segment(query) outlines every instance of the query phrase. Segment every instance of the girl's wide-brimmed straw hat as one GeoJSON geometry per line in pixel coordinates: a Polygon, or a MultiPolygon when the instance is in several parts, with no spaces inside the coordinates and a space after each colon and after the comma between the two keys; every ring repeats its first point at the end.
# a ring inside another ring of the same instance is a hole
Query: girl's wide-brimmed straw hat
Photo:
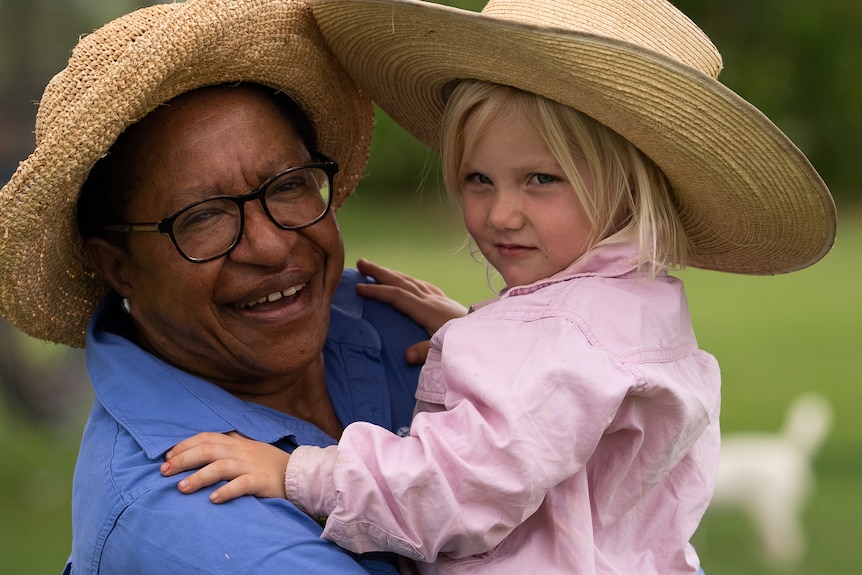
{"type": "Polygon", "coordinates": [[[316,130],[319,150],[340,164],[332,205],[338,207],[354,189],[367,163],[373,125],[373,106],[369,98],[358,89],[326,46],[306,0],[190,0],[186,2],[153,6],[125,15],[82,39],[72,53],[68,66],[50,81],[41,100],[36,120],[36,149],[0,191],[0,314],[26,333],[42,339],[78,347],[84,345],[86,325],[97,302],[108,288],[91,267],[76,225],[75,205],[82,185],[96,161],[106,154],[119,135],[129,126],[175,96],[206,85],[251,81],[283,91],[296,101],[309,116],[316,130]]]}
{"type": "Polygon", "coordinates": [[[311,0],[316,18],[330,46],[357,82],[369,91],[374,101],[398,123],[424,143],[438,150],[447,88],[458,79],[478,79],[507,85],[539,94],[586,113],[631,141],[663,169],[671,184],[677,207],[692,246],[688,264],[696,267],[748,274],[775,274],[801,269],[823,258],[834,242],[836,223],[835,205],[825,184],[800,150],[763,114],[716,79],[722,65],[719,52],[701,30],[669,2],[662,0],[490,0],[481,14],[415,0],[311,0]]]}

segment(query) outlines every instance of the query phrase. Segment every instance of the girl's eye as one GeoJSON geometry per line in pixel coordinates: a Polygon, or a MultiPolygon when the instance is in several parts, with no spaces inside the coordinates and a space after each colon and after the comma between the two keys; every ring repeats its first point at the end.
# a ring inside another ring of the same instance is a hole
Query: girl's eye
{"type": "Polygon", "coordinates": [[[533,178],[534,178],[535,182],[539,184],[548,184],[552,183],[558,179],[556,177],[548,174],[544,174],[538,173],[540,174],[534,174],[533,178]]]}
{"type": "Polygon", "coordinates": [[[465,179],[467,183],[472,184],[477,184],[488,185],[492,184],[492,180],[483,174],[479,173],[472,173],[467,175],[465,179]]]}

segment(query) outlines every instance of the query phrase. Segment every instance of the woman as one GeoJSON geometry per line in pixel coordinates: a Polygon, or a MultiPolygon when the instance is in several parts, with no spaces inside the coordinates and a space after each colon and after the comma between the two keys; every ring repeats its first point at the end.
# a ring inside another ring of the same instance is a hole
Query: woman
{"type": "Polygon", "coordinates": [[[342,275],[344,251],[333,211],[348,197],[365,167],[372,126],[372,107],[327,52],[305,2],[278,0],[193,0],[135,11],[80,40],[66,68],[48,85],[37,116],[37,147],[0,193],[0,278],[0,313],[24,331],[42,339],[85,348],[95,399],[82,441],[73,487],[73,547],[66,573],[198,573],[235,572],[394,573],[392,556],[358,557],[322,540],[318,523],[281,499],[250,499],[214,510],[206,497],[187,498],[158,472],[167,448],[199,431],[234,432],[290,450],[299,444],[331,445],[350,421],[367,420],[394,430],[409,423],[418,368],[404,363],[405,348],[427,337],[427,332],[387,305],[359,299],[354,286],[364,280],[356,271],[342,275]]]}

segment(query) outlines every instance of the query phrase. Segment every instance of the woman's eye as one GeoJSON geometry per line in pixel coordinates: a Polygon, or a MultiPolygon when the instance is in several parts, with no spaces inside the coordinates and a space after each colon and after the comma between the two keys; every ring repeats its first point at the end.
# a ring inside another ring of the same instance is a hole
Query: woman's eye
{"type": "Polygon", "coordinates": [[[195,209],[189,210],[174,222],[174,229],[176,233],[183,233],[190,230],[197,230],[205,227],[217,225],[224,221],[225,216],[230,217],[231,210],[226,206],[220,203],[205,203],[195,209]]]}
{"type": "Polygon", "coordinates": [[[273,183],[267,190],[268,197],[272,196],[287,195],[299,195],[303,190],[307,189],[307,182],[301,178],[293,178],[289,179],[283,179],[273,183]]]}

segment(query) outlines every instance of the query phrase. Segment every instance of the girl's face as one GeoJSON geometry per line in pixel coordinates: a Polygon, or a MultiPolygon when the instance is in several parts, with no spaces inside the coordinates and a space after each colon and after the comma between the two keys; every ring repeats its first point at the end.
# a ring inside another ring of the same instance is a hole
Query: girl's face
{"type": "MultiPolygon", "coordinates": [[[[490,124],[478,139],[468,144],[463,154],[459,179],[466,228],[490,264],[502,275],[507,287],[530,284],[564,270],[586,251],[591,231],[590,221],[574,190],[557,161],[530,123],[516,114],[490,124]]],[[[584,161],[578,159],[577,164],[587,186],[591,180],[584,161]]]]}

